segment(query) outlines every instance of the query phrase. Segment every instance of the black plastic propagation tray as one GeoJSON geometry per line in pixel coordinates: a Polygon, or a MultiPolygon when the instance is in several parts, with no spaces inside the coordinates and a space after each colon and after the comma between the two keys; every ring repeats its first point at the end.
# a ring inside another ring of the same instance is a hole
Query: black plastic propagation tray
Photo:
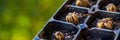
{"type": "Polygon", "coordinates": [[[76,6],[75,5],[75,0],[66,0],[63,4],[59,9],[50,19],[43,27],[39,33],[38,31],[38,34],[32,39],[35,40],[56,40],[54,36],[54,33],[57,31],[61,31],[65,36],[64,40],[120,40],[120,0],[89,0],[89,2],[90,2],[88,7],[76,6]],[[104,28],[98,28],[97,29],[96,24],[98,20],[104,18],[108,18],[106,17],[112,18],[114,22],[113,21],[113,26],[112,30],[111,30],[104,28]],[[79,16],[79,23],[75,25],[76,24],[71,23],[66,21],[66,15],[71,12],[75,12],[79,14],[77,15],[82,14],[87,16],[83,16],[81,19],[79,16]],[[105,7],[110,3],[116,4],[114,5],[117,6],[116,12],[110,12],[106,11],[106,8],[105,7]]]}

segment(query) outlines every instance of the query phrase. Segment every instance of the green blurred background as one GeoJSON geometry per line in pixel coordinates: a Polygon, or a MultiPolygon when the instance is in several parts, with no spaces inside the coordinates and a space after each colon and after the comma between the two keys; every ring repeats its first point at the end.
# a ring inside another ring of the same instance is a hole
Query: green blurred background
{"type": "Polygon", "coordinates": [[[32,40],[34,36],[38,33],[43,26],[55,12],[61,5],[65,0],[0,0],[0,40],[32,40]]]}

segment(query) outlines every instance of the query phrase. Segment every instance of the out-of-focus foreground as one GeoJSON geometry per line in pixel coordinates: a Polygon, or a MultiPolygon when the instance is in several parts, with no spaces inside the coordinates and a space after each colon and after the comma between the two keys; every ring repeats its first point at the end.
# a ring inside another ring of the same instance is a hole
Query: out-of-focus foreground
{"type": "Polygon", "coordinates": [[[54,13],[61,5],[65,0],[0,0],[0,40],[32,40],[34,36],[38,33],[43,26],[54,13]]]}

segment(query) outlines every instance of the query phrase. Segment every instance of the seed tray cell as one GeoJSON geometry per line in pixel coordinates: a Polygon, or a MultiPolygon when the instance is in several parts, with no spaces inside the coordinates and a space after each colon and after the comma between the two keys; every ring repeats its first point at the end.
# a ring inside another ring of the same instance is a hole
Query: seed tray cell
{"type": "Polygon", "coordinates": [[[81,9],[70,7],[66,9],[64,10],[66,11],[61,11],[57,13],[54,17],[55,20],[58,20],[66,22],[66,14],[67,16],[69,12],[70,13],[76,12],[76,13],[79,18],[78,17],[79,21],[79,24],[84,23],[84,22],[89,14],[88,15],[88,10],[86,9],[81,9]],[[84,15],[84,16],[83,17],[83,15],[84,15]]]}
{"type": "Polygon", "coordinates": [[[79,29],[80,28],[75,27],[77,26],[72,25],[59,22],[53,21],[51,22],[49,22],[38,35],[39,38],[41,39],[52,40],[56,40],[55,36],[54,38],[54,34],[57,30],[58,31],[62,32],[65,36],[64,40],[65,39],[66,40],[70,40],[74,39],[75,35],[78,33],[79,29]],[[69,38],[66,37],[70,36],[69,37],[69,38]]]}
{"type": "Polygon", "coordinates": [[[79,37],[79,40],[114,40],[114,39],[116,35],[115,36],[114,32],[101,30],[97,29],[83,29],[83,31],[82,29],[79,37]]]}
{"type": "MultiPolygon", "coordinates": [[[[99,0],[89,0],[89,6],[86,8],[89,8],[93,6],[94,4],[95,6],[98,1],[99,0]]],[[[76,1],[77,0],[68,0],[69,4],[67,5],[72,5],[77,6],[75,5],[76,1]]],[[[81,7],[83,6],[78,6],[81,7]]],[[[82,0],[82,1],[83,1],[84,0],[82,0]]]]}
{"type": "Polygon", "coordinates": [[[99,4],[99,9],[102,10],[106,10],[106,6],[111,3],[112,3],[116,6],[117,10],[117,12],[120,12],[120,0],[101,0],[101,2],[99,4]]]}
{"type": "Polygon", "coordinates": [[[118,13],[113,13],[102,11],[97,11],[99,12],[95,12],[95,14],[89,18],[88,22],[87,23],[89,27],[89,28],[96,27],[98,27],[96,25],[99,19],[108,18],[112,18],[113,20],[113,30],[116,30],[120,28],[120,14],[118,13]]]}

